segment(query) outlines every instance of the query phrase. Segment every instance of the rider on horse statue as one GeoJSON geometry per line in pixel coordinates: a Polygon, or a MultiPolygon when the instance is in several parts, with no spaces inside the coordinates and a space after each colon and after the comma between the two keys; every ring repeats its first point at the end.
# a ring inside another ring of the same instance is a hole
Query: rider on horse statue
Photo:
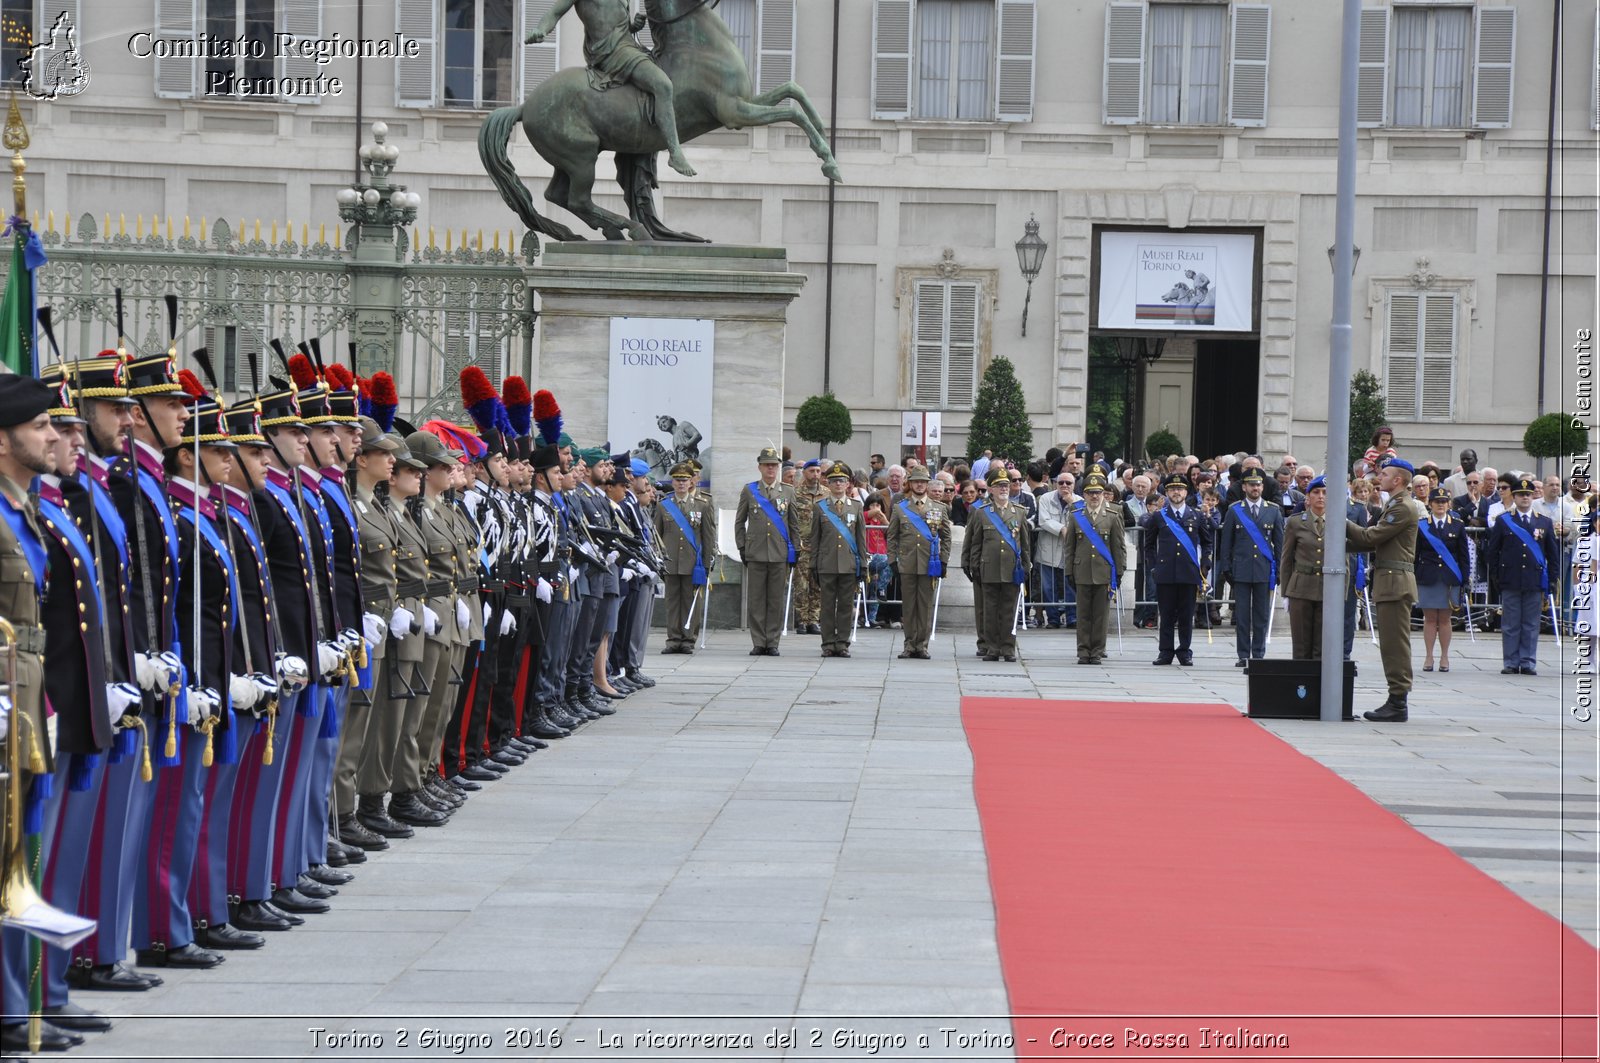
{"type": "Polygon", "coordinates": [[[598,91],[604,91],[614,85],[630,82],[653,99],[655,106],[653,123],[666,139],[671,168],[686,176],[694,176],[696,172],[684,157],[679,138],[672,81],[635,41],[633,35],[646,24],[646,16],[642,13],[630,19],[627,0],[556,0],[527,38],[529,45],[542,42],[568,10],[575,8],[585,28],[584,50],[591,86],[598,91]]]}

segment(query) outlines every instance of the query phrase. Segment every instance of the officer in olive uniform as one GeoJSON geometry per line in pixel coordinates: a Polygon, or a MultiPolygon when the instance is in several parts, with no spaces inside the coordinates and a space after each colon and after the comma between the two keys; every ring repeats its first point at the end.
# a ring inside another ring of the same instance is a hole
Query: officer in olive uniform
{"type": "Polygon", "coordinates": [[[1378,709],[1365,712],[1363,717],[1374,722],[1405,722],[1408,718],[1407,699],[1413,676],[1410,648],[1410,611],[1417,597],[1414,569],[1417,517],[1408,486],[1415,471],[1411,464],[1397,457],[1386,460],[1378,471],[1377,486],[1388,493],[1390,499],[1376,521],[1367,528],[1347,520],[1347,552],[1372,551],[1374,556],[1371,584],[1381,656],[1390,697],[1378,709]]]}
{"type": "Polygon", "coordinates": [[[1032,561],[1032,532],[1026,509],[1010,503],[1010,480],[1006,469],[994,466],[987,475],[990,502],[984,509],[973,514],[967,525],[966,554],[974,571],[974,582],[984,585],[980,643],[986,645],[984,661],[1016,662],[1017,644],[1015,630],[1017,607],[1032,561]]]}
{"type": "Polygon", "coordinates": [[[662,572],[666,601],[666,645],[662,652],[669,654],[692,654],[699,629],[705,622],[710,589],[709,574],[715,566],[717,543],[716,511],[711,503],[696,496],[694,471],[688,462],[682,462],[671,469],[673,496],[659,500],[654,517],[654,529],[665,564],[662,572]]]}
{"type": "Polygon", "coordinates": [[[791,612],[796,633],[821,634],[820,619],[821,599],[811,555],[813,543],[808,536],[814,524],[814,507],[827,493],[822,482],[823,462],[813,459],[803,465],[800,482],[794,493],[792,528],[803,531],[795,543],[798,556],[791,612]]]}
{"type": "Polygon", "coordinates": [[[735,541],[743,566],[753,656],[779,656],[779,640],[784,627],[786,599],[792,594],[791,580],[798,557],[795,532],[790,525],[790,512],[795,500],[795,490],[779,482],[780,455],[773,447],[764,448],[756,457],[760,478],[742,488],[735,515],[735,541]]]}
{"type": "MultiPolygon", "coordinates": [[[[36,507],[26,489],[33,476],[55,471],[53,448],[58,438],[46,412],[56,403],[56,391],[36,379],[8,374],[0,376],[0,429],[6,432],[9,444],[0,456],[0,591],[0,616],[11,622],[17,637],[17,673],[11,686],[7,726],[18,729],[24,755],[18,777],[7,780],[6,786],[32,786],[33,766],[42,762],[42,771],[51,772],[51,744],[45,729],[43,674],[45,634],[42,630],[39,593],[45,579],[46,553],[36,507]]],[[[5,1023],[0,1028],[0,1046],[19,1055],[27,1051],[28,983],[28,935],[8,924],[0,929],[0,997],[5,1023]]],[[[56,1052],[82,1042],[82,1038],[44,1021],[41,1046],[56,1052]]]]}
{"type": "Polygon", "coordinates": [[[1323,556],[1326,525],[1326,476],[1319,476],[1311,481],[1306,492],[1305,509],[1289,518],[1285,528],[1281,565],[1283,593],[1287,600],[1293,659],[1298,660],[1320,660],[1323,592],[1323,556]]]}
{"type": "Polygon", "coordinates": [[[933,631],[933,609],[937,592],[950,560],[952,535],[948,509],[928,497],[929,473],[925,466],[917,465],[906,475],[907,494],[891,507],[886,537],[890,559],[898,573],[903,601],[902,623],[904,646],[899,658],[929,660],[928,644],[933,631]]]}
{"type": "Polygon", "coordinates": [[[827,473],[829,493],[814,507],[809,537],[812,547],[810,562],[820,591],[820,616],[823,657],[850,657],[849,647],[853,613],[865,571],[866,546],[862,504],[847,496],[851,478],[850,470],[841,462],[835,462],[827,473]]]}
{"type": "Polygon", "coordinates": [[[1064,569],[1077,601],[1077,663],[1095,665],[1105,660],[1112,597],[1127,569],[1126,544],[1120,507],[1107,503],[1105,478],[1095,472],[1088,477],[1082,491],[1085,503],[1082,509],[1069,514],[1065,524],[1064,569]]]}
{"type": "Polygon", "coordinates": [[[1158,666],[1170,665],[1175,657],[1181,666],[1193,665],[1191,643],[1196,592],[1204,583],[1204,573],[1210,564],[1213,535],[1211,521],[1190,503],[1190,484],[1180,473],[1167,477],[1163,485],[1168,501],[1167,506],[1140,517],[1144,550],[1156,586],[1159,623],[1158,657],[1151,663],[1158,666]]]}
{"type": "Polygon", "coordinates": [[[1243,668],[1248,660],[1264,658],[1268,631],[1272,621],[1273,589],[1279,576],[1278,559],[1281,555],[1285,520],[1283,511],[1276,503],[1263,499],[1264,477],[1259,469],[1251,468],[1242,475],[1243,498],[1228,507],[1220,529],[1217,557],[1217,582],[1228,581],[1232,584],[1237,656],[1236,666],[1243,668]]]}

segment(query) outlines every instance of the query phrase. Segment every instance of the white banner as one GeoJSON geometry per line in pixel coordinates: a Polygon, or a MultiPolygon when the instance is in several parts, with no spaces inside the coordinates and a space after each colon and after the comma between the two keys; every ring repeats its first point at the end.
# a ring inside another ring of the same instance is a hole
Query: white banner
{"type": "Polygon", "coordinates": [[[1254,332],[1252,308],[1256,237],[1251,235],[1196,232],[1105,232],[1100,237],[1098,329],[1121,330],[1254,332]]]}
{"type": "Polygon", "coordinates": [[[615,450],[626,449],[650,466],[651,479],[666,478],[677,462],[694,459],[703,465],[702,482],[709,482],[713,396],[712,383],[715,321],[707,319],[657,319],[617,317],[610,320],[608,436],[615,450]]]}

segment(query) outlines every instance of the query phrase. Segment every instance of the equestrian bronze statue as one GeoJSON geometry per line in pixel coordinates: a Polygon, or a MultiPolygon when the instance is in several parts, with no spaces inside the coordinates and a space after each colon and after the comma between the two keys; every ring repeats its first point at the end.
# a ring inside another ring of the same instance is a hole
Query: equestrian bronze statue
{"type": "Polygon", "coordinates": [[[694,175],[680,145],[718,128],[739,129],[790,121],[804,131],[829,181],[842,180],[823,130],[823,123],[804,90],[793,80],[762,94],[752,93],[752,80],[736,41],[713,8],[715,0],[645,0],[645,11],[657,49],[649,55],[632,38],[644,21],[630,18],[627,0],[558,0],[527,38],[531,44],[545,39],[564,12],[575,9],[584,26],[586,68],[562,70],[530,91],[522,104],[493,110],[478,135],[480,158],[503,198],[530,230],[563,241],[584,239],[570,229],[538,213],[530,192],[511,166],[507,148],[518,121],[535,150],[555,169],[544,196],[613,240],[701,240],[667,228],[655,213],[656,155],[666,149],[671,165],[684,175],[694,175]],[[622,185],[630,216],[626,218],[596,205],[592,196],[598,157],[603,150],[615,152],[618,184],[622,185]]]}

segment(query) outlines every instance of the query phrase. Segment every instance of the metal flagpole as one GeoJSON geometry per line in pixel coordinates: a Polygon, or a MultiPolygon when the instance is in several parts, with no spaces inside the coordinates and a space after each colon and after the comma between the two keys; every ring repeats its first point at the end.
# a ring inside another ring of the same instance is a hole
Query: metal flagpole
{"type": "MultiPolygon", "coordinates": [[[[1361,0],[1343,0],[1339,95],[1339,143],[1337,161],[1335,228],[1328,373],[1327,467],[1342,469],[1337,482],[1345,481],[1350,427],[1351,315],[1354,263],[1356,156],[1361,0]]],[[[1343,633],[1345,612],[1346,522],[1327,520],[1325,531],[1321,690],[1320,721],[1334,723],[1341,721],[1343,706],[1343,667],[1329,663],[1343,661],[1343,633]]]]}

